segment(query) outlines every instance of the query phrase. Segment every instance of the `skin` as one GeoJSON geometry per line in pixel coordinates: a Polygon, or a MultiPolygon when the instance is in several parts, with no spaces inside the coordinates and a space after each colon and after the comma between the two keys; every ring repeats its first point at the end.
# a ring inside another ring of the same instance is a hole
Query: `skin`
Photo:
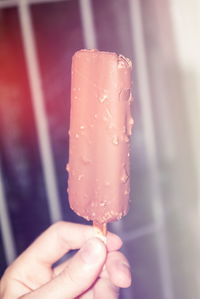
{"type": "Polygon", "coordinates": [[[76,224],[65,222],[58,222],[50,227],[34,241],[34,243],[29,247],[8,267],[3,276],[0,283],[0,298],[5,299],[32,299],[36,298],[49,299],[70,299],[74,298],[87,299],[101,299],[103,293],[107,299],[114,299],[118,298],[119,288],[125,288],[131,286],[131,276],[129,264],[125,256],[119,250],[122,245],[121,239],[108,231],[106,246],[100,239],[95,237],[95,230],[90,226],[76,224]],[[80,249],[74,256],[58,266],[53,268],[52,265],[68,252],[73,249],[80,249]]]}

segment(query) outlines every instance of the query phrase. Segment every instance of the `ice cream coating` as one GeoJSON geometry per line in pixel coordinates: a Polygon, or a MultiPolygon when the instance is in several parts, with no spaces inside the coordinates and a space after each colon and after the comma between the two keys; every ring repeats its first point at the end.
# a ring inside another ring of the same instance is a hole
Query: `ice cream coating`
{"type": "Polygon", "coordinates": [[[130,187],[129,176],[130,137],[133,124],[133,119],[131,115],[131,103],[132,99],[131,90],[131,78],[132,64],[129,59],[117,54],[95,50],[80,50],[74,54],[72,61],[71,93],[70,129],[69,162],[66,168],[69,174],[68,183],[68,190],[70,206],[77,214],[87,219],[99,223],[105,223],[117,220],[127,213],[128,207],[130,187]]]}

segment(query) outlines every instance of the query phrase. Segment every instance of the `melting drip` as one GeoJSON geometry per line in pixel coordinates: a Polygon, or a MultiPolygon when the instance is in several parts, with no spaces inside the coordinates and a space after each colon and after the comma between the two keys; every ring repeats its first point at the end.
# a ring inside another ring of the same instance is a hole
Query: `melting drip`
{"type": "Polygon", "coordinates": [[[79,181],[84,178],[84,175],[82,174],[81,173],[78,177],[78,181],[79,181]]]}
{"type": "Polygon", "coordinates": [[[103,96],[99,98],[99,100],[102,104],[107,98],[108,100],[108,97],[105,93],[103,96]]]}
{"type": "Polygon", "coordinates": [[[129,142],[129,138],[128,135],[126,135],[124,136],[124,140],[127,144],[129,142]]]}
{"type": "Polygon", "coordinates": [[[119,143],[119,140],[117,136],[115,135],[112,140],[112,143],[116,145],[120,144],[119,143]]]}
{"type": "Polygon", "coordinates": [[[124,183],[126,183],[128,181],[129,177],[126,169],[125,166],[124,166],[121,178],[121,182],[124,183]]]}
{"type": "Polygon", "coordinates": [[[131,135],[132,131],[132,126],[133,128],[134,121],[132,117],[130,117],[127,122],[127,134],[130,135],[131,135]]]}
{"type": "Polygon", "coordinates": [[[100,202],[99,206],[102,207],[106,206],[107,204],[107,202],[105,201],[101,202],[100,202]]]}

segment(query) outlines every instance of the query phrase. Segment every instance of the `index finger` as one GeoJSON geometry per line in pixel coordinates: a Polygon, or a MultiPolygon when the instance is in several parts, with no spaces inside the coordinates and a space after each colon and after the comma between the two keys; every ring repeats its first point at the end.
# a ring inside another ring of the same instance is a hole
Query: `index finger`
{"type": "MultiPolygon", "coordinates": [[[[51,226],[35,240],[31,246],[26,249],[22,255],[18,258],[16,262],[23,260],[23,264],[27,262],[30,266],[31,261],[50,267],[65,254],[70,250],[79,248],[89,239],[96,236],[96,231],[92,226],[86,225],[76,224],[68,222],[58,222],[51,226]]],[[[117,250],[121,247],[122,243],[121,239],[116,235],[108,232],[107,237],[107,247],[108,251],[117,250]]]]}

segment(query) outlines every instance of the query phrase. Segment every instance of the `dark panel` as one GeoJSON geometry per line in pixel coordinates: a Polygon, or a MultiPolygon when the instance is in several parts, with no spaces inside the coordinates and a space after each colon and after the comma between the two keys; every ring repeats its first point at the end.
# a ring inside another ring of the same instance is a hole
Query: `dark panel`
{"type": "Polygon", "coordinates": [[[0,154],[6,198],[12,227],[16,244],[17,252],[20,253],[43,229],[49,225],[49,217],[46,199],[43,176],[40,160],[39,152],[33,113],[24,57],[23,53],[19,22],[17,10],[13,8],[1,10],[0,19],[0,66],[1,64],[0,73],[0,154]]]}
{"type": "Polygon", "coordinates": [[[80,222],[82,220],[69,210],[67,195],[67,174],[65,168],[68,158],[68,140],[69,118],[70,96],[70,83],[71,61],[72,55],[79,49],[84,47],[83,42],[78,2],[76,1],[67,1],[55,3],[36,5],[32,5],[31,9],[36,38],[37,46],[42,77],[43,90],[45,94],[46,106],[49,122],[49,127],[51,136],[53,152],[55,160],[56,171],[63,213],[63,217],[70,221],[80,222]]]}

